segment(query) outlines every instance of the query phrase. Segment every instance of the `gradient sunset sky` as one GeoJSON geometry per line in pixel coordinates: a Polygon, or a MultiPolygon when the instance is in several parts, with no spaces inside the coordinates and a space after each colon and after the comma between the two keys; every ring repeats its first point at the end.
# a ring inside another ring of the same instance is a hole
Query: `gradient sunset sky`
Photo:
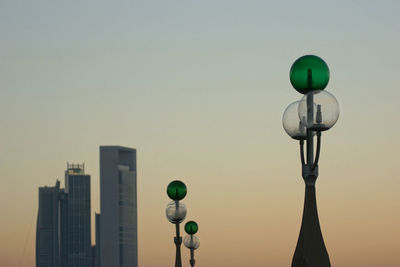
{"type": "MultiPolygon", "coordinates": [[[[289,76],[290,65],[301,55],[314,54],[324,58],[331,70],[331,79],[326,89],[338,98],[341,113],[337,124],[322,136],[322,147],[317,184],[317,198],[321,227],[332,265],[336,267],[400,267],[400,142],[400,1],[269,1],[203,0],[169,1],[165,0],[129,1],[39,1],[0,0],[0,267],[35,267],[35,234],[39,186],[53,186],[57,178],[62,181],[67,163],[85,163],[86,171],[92,178],[92,214],[99,211],[99,145],[121,145],[137,148],[138,182],[139,266],[144,267],[173,266],[175,253],[173,241],[174,227],[165,218],[165,207],[169,201],[165,189],[172,179],[181,179],[188,186],[188,194],[184,201],[188,209],[188,218],[198,221],[201,245],[196,254],[196,267],[290,267],[301,224],[304,190],[297,142],[289,138],[282,128],[281,118],[285,107],[302,96],[291,87],[289,76]]],[[[183,264],[189,266],[189,251],[183,247],[183,264]]]]}

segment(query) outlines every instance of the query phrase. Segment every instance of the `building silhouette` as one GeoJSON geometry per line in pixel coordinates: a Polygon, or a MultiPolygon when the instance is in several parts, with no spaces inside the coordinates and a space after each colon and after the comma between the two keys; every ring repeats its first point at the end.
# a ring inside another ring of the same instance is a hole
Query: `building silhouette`
{"type": "Polygon", "coordinates": [[[61,235],[66,247],[62,251],[62,267],[91,267],[92,265],[91,227],[91,206],[90,175],[84,173],[84,164],[67,164],[67,169],[65,172],[65,192],[66,196],[65,227],[62,227],[62,231],[61,235]]]}
{"type": "Polygon", "coordinates": [[[100,261],[101,267],[138,267],[137,244],[137,201],[136,178],[136,150],[131,148],[116,146],[100,146],[100,207],[101,211],[100,218],[100,235],[101,239],[100,246],[100,261]]]}
{"type": "Polygon", "coordinates": [[[36,238],[36,267],[60,267],[61,260],[60,257],[60,204],[61,195],[63,194],[62,189],[60,189],[60,182],[57,180],[55,187],[39,187],[39,192],[38,197],[39,201],[38,208],[36,238]]]}
{"type": "Polygon", "coordinates": [[[67,169],[65,172],[65,189],[60,189],[60,182],[57,180],[55,187],[39,187],[39,204],[37,222],[36,245],[36,267],[92,267],[91,225],[90,215],[91,211],[90,202],[90,175],[84,174],[84,165],[76,164],[67,164],[67,169]]]}

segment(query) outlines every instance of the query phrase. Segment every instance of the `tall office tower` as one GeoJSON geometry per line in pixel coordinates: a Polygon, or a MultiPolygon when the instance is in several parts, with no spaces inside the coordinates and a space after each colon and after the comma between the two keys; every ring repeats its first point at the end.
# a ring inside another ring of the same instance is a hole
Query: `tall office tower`
{"type": "Polygon", "coordinates": [[[92,265],[91,227],[91,208],[90,179],[90,175],[84,173],[84,164],[67,164],[67,169],[65,172],[65,187],[66,201],[64,205],[66,209],[63,220],[63,225],[61,233],[62,239],[62,243],[66,246],[62,250],[62,257],[63,267],[91,267],[92,265]]]}
{"type": "Polygon", "coordinates": [[[100,260],[101,267],[138,267],[137,246],[137,206],[136,183],[136,149],[117,146],[100,146],[100,203],[101,207],[100,224],[100,234],[101,238],[100,247],[100,260]]]}
{"type": "Polygon", "coordinates": [[[39,187],[39,200],[37,221],[36,242],[36,267],[60,267],[60,252],[59,237],[60,223],[59,219],[60,211],[60,195],[62,194],[62,190],[60,190],[60,182],[57,180],[55,187],[39,187]]]}

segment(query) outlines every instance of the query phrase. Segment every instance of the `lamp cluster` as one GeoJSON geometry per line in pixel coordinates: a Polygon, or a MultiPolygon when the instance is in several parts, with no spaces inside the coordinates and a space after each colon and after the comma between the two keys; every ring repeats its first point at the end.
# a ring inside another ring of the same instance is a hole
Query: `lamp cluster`
{"type": "Polygon", "coordinates": [[[293,64],[290,70],[290,81],[294,88],[300,93],[304,95],[301,99],[290,104],[283,113],[283,127],[288,135],[294,139],[299,140],[302,169],[302,176],[306,185],[305,192],[305,199],[302,224],[296,248],[292,262],[292,267],[331,267],[329,258],[322,235],[319,222],[316,201],[316,196],[315,183],[318,176],[318,165],[321,143],[321,132],[328,130],[337,122],[339,115],[339,104],[335,97],[330,93],[324,90],[328,83],[330,73],[327,64],[319,57],[312,55],[306,55],[296,60],[293,64]],[[314,137],[317,136],[317,144],[314,158],[314,137]],[[306,152],[303,146],[306,140],[306,152]]]}
{"type": "Polygon", "coordinates": [[[289,136],[297,140],[307,140],[307,130],[311,131],[320,132],[328,130],[337,122],[339,115],[339,104],[335,97],[330,93],[324,90],[329,81],[329,69],[326,63],[319,57],[312,55],[306,55],[296,60],[292,66],[290,72],[290,79],[291,83],[296,90],[304,95],[301,99],[290,104],[286,109],[283,115],[283,127],[289,136]]]}
{"type": "MultiPolygon", "coordinates": [[[[186,197],[187,191],[187,187],[183,182],[178,180],[174,180],[168,185],[167,190],[167,194],[172,201],[167,205],[166,212],[167,220],[176,225],[176,237],[174,237],[174,242],[176,246],[176,250],[175,267],[182,267],[180,247],[182,242],[182,238],[180,235],[180,223],[184,221],[187,212],[185,204],[179,201],[186,197]]],[[[198,224],[194,221],[188,221],[185,225],[185,230],[188,235],[184,237],[184,244],[190,251],[191,258],[190,261],[191,266],[194,267],[195,262],[194,255],[194,250],[200,247],[200,242],[198,237],[194,235],[198,230],[198,224]]]]}

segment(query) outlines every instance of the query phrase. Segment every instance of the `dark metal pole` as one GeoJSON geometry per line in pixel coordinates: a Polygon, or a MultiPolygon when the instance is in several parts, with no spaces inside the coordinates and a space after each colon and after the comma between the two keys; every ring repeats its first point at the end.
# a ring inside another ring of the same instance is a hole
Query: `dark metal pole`
{"type": "MultiPolygon", "coordinates": [[[[317,209],[315,183],[318,176],[318,165],[319,151],[318,151],[316,160],[314,165],[314,132],[310,130],[307,130],[307,155],[306,164],[302,159],[302,175],[305,182],[305,195],[303,215],[301,228],[296,248],[292,262],[292,267],[331,267],[329,256],[326,249],[320,227],[317,209]]],[[[314,104],[313,95],[311,94],[307,96],[307,122],[309,125],[313,125],[314,109],[314,104]]],[[[312,81],[312,74],[310,68],[308,71],[308,80],[309,86],[311,89],[312,81]]],[[[320,147],[320,133],[317,134],[318,140],[318,150],[320,147]]],[[[300,143],[301,154],[302,152],[302,143],[300,143]]]]}
{"type": "Polygon", "coordinates": [[[194,267],[195,263],[194,254],[194,249],[192,249],[194,248],[190,249],[190,253],[191,257],[190,262],[191,267],[194,267]]]}
{"type": "MultiPolygon", "coordinates": [[[[314,155],[314,148],[313,131],[309,130],[307,130],[307,165],[311,166],[313,165],[314,155]]],[[[313,103],[313,95],[311,94],[307,96],[307,121],[308,125],[311,125],[313,122],[313,114],[314,110],[313,103]]]]}
{"type": "Polygon", "coordinates": [[[292,267],[331,267],[329,256],[325,246],[319,222],[316,200],[316,194],[315,185],[307,184],[305,190],[305,197],[303,215],[302,223],[298,241],[292,262],[292,267]]]}
{"type": "Polygon", "coordinates": [[[176,223],[176,238],[175,236],[174,240],[176,247],[176,252],[175,267],[182,267],[181,258],[181,251],[180,249],[182,241],[182,237],[180,237],[180,230],[179,223],[176,223]]]}
{"type": "MultiPolygon", "coordinates": [[[[307,130],[307,165],[311,166],[313,163],[313,131],[307,130]]],[[[314,106],[314,99],[313,94],[308,94],[307,97],[307,123],[309,126],[313,124],[314,106]]],[[[311,91],[313,81],[312,78],[312,70],[308,68],[307,81],[307,85],[310,91],[311,91]]]]}

